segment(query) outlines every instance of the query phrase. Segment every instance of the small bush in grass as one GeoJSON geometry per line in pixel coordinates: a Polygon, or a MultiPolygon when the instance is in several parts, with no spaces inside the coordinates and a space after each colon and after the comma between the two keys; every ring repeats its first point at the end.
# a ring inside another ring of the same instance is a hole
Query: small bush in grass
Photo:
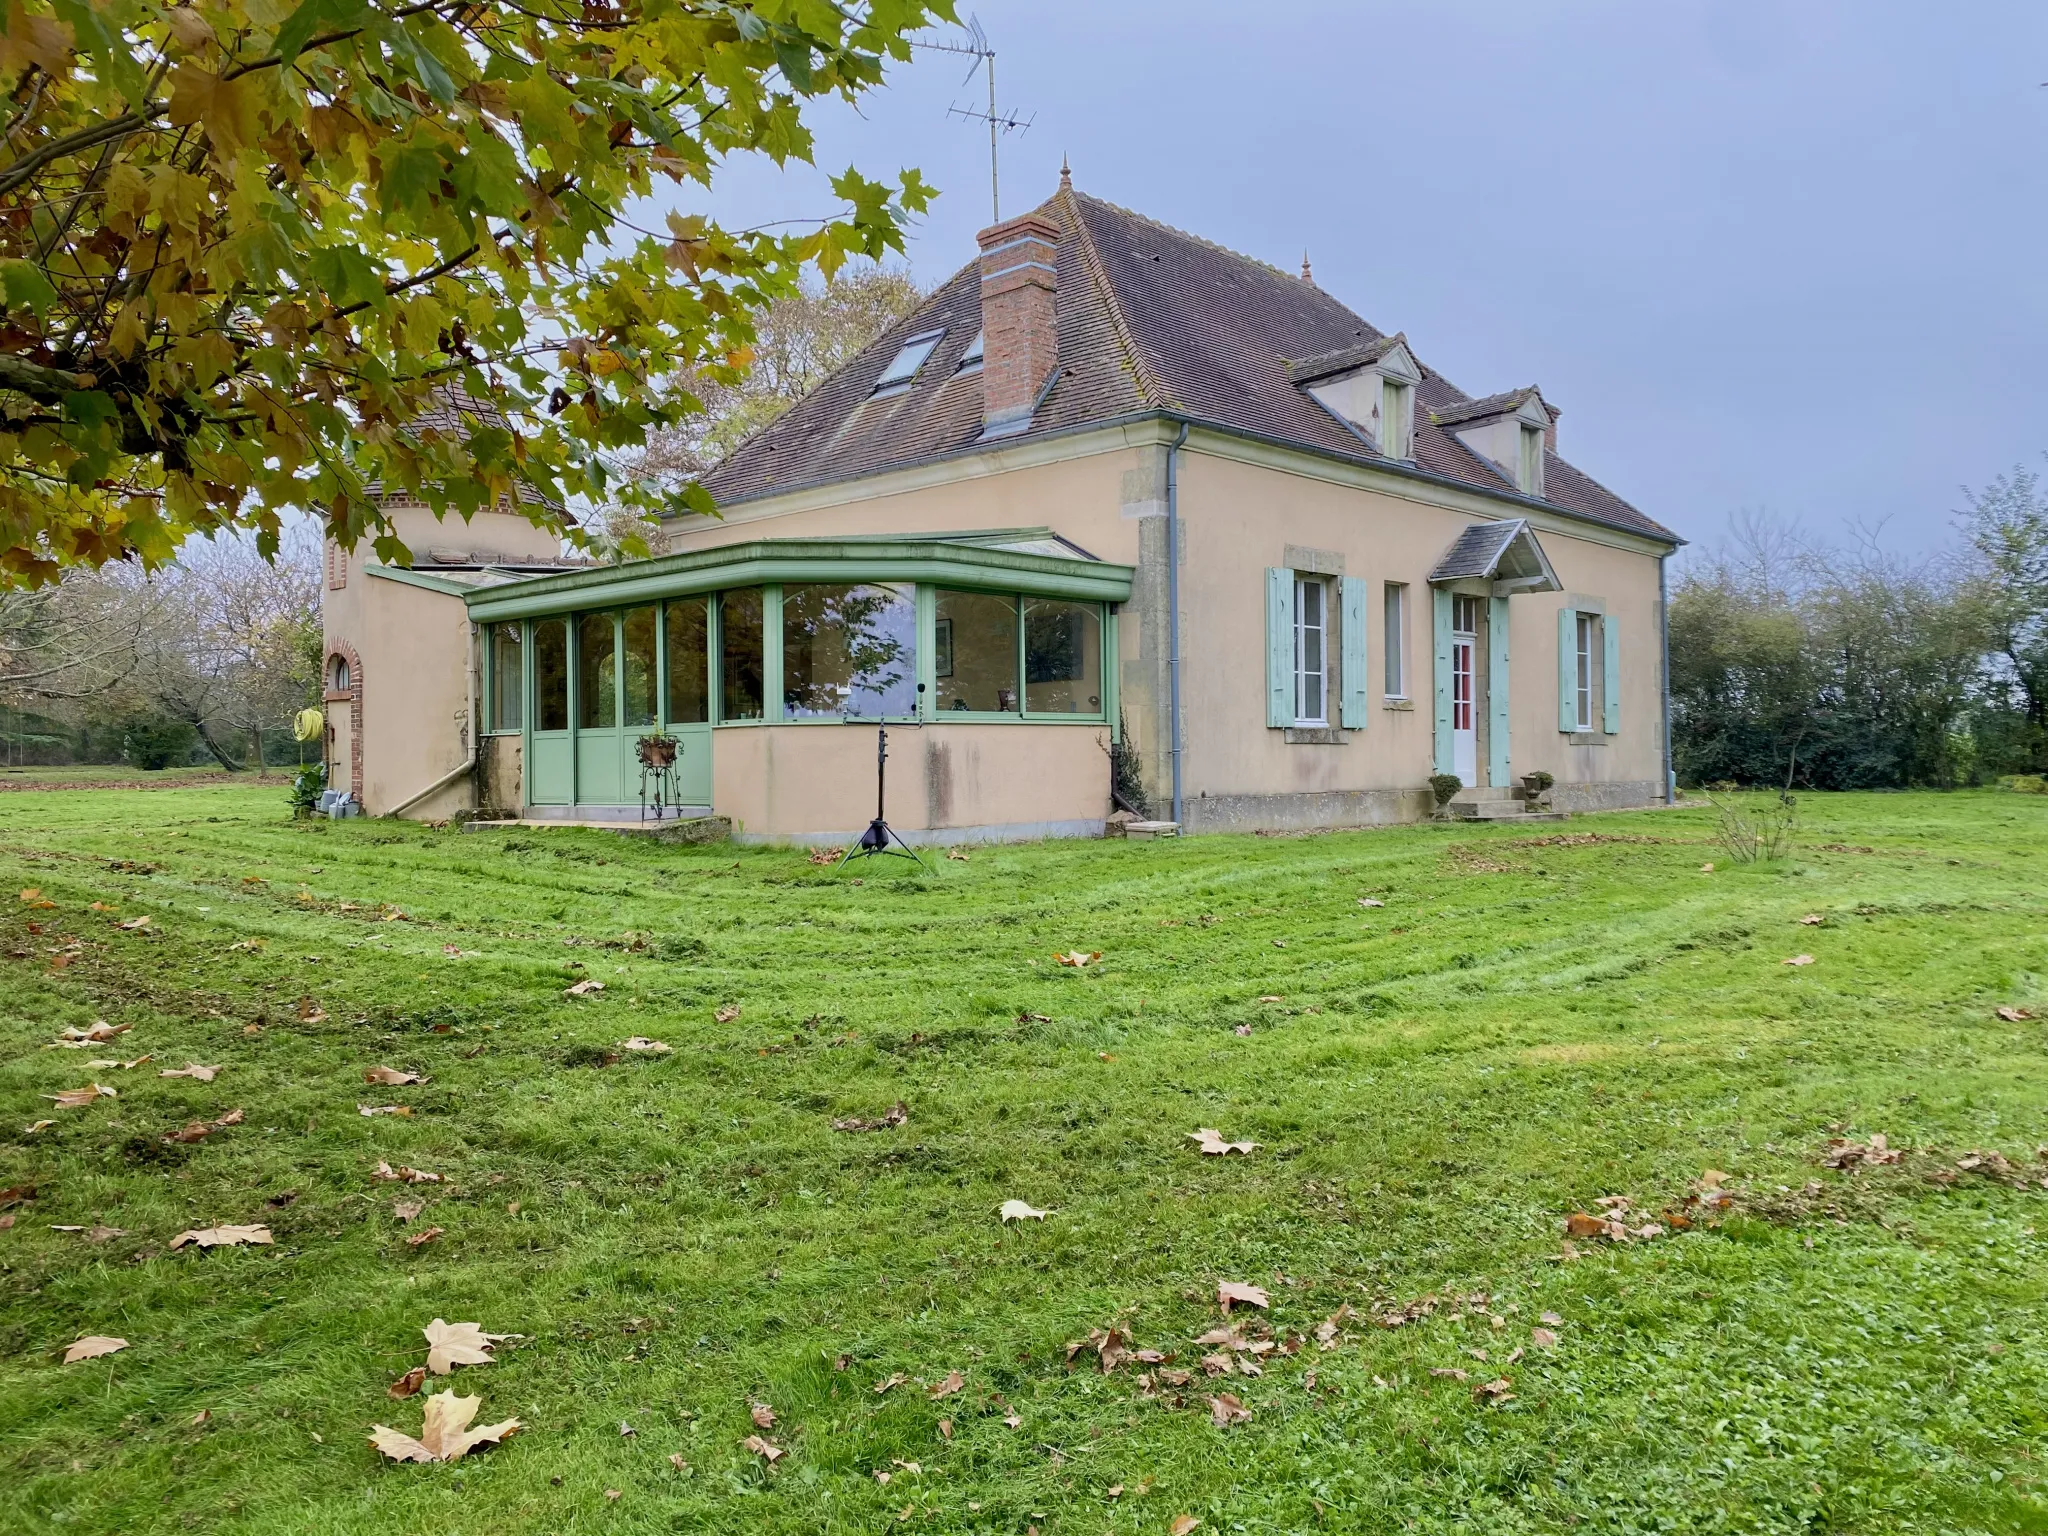
{"type": "Polygon", "coordinates": [[[1790,853],[1798,827],[1797,798],[1789,794],[1771,793],[1754,795],[1724,794],[1709,797],[1719,816],[1716,832],[1717,841],[1732,861],[1744,864],[1776,860],[1790,853]]]}

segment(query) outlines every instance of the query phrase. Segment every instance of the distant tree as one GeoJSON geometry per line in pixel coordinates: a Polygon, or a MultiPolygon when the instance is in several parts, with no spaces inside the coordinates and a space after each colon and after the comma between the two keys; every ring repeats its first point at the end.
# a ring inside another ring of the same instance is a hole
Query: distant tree
{"type": "MultiPolygon", "coordinates": [[[[0,579],[20,586],[130,557],[166,565],[188,534],[251,529],[271,555],[288,508],[318,508],[344,546],[369,536],[386,559],[402,552],[377,492],[401,489],[438,511],[470,512],[514,493],[537,521],[581,539],[562,506],[653,503],[653,485],[617,479],[611,464],[691,408],[673,377],[733,381],[751,358],[755,316],[811,270],[901,250],[905,221],[928,206],[932,190],[911,170],[889,186],[847,170],[831,182],[840,209],[807,231],[725,229],[701,213],[670,212],[658,233],[627,220],[654,193],[679,186],[694,204],[735,154],[808,161],[814,150],[805,112],[821,99],[859,100],[929,22],[953,18],[948,0],[96,0],[8,0],[0,40],[0,579]],[[446,416],[466,396],[503,412],[446,416]]],[[[669,500],[704,506],[687,482],[669,500]]]]}
{"type": "Polygon", "coordinates": [[[1997,661],[1993,682],[2016,693],[2023,716],[2025,739],[2021,746],[2031,769],[2048,768],[2048,495],[2044,495],[2038,473],[2018,465],[1978,492],[1964,491],[1969,505],[1957,515],[1976,558],[1979,596],[1990,649],[1997,661]]]}

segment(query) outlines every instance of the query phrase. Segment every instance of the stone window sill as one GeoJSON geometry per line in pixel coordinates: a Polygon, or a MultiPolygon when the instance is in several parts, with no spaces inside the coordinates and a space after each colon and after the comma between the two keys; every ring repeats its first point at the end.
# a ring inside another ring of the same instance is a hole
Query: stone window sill
{"type": "Polygon", "coordinates": [[[1404,697],[1388,696],[1383,699],[1383,708],[1388,710],[1412,712],[1415,708],[1414,701],[1410,698],[1404,697]]]}
{"type": "Polygon", "coordinates": [[[328,689],[323,692],[323,703],[336,703],[353,702],[353,690],[338,690],[328,689]]]}
{"type": "Polygon", "coordinates": [[[1568,745],[1577,746],[1604,746],[1609,744],[1610,738],[1602,732],[1587,732],[1574,731],[1565,733],[1568,745]]]}
{"type": "Polygon", "coordinates": [[[1343,745],[1345,741],[1345,734],[1341,728],[1324,726],[1296,726],[1283,729],[1286,744],[1343,745]]]}

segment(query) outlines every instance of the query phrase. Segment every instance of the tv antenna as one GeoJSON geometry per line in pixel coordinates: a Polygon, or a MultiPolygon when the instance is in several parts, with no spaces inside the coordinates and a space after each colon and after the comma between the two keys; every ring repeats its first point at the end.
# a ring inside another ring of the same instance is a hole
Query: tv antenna
{"type": "Polygon", "coordinates": [[[1016,109],[1001,110],[997,103],[995,70],[996,52],[976,16],[970,15],[962,27],[964,38],[946,42],[919,42],[913,45],[926,50],[972,57],[973,62],[962,82],[963,86],[971,82],[976,72],[986,68],[987,88],[987,109],[949,105],[946,116],[986,123],[989,131],[992,223],[1000,223],[999,168],[998,144],[1004,133],[1027,133],[1035,119],[1035,113],[1028,117],[1021,116],[1016,109]]]}

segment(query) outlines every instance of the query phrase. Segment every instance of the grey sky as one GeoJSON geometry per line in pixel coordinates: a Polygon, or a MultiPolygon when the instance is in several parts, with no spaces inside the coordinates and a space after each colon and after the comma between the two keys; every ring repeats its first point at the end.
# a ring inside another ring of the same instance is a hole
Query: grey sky
{"type": "MultiPolygon", "coordinates": [[[[1758,507],[1832,537],[1847,523],[1888,520],[1885,542],[1911,549],[1942,542],[1959,492],[2048,449],[2041,339],[2048,302],[2048,212],[2042,155],[2048,112],[2048,6],[2031,3],[1870,4],[1868,0],[1612,0],[1224,4],[1216,0],[969,0],[997,47],[1001,104],[1037,113],[1034,128],[1003,143],[1004,212],[1019,213],[1052,193],[1063,150],[1082,189],[1293,271],[1307,247],[1318,282],[1384,331],[1404,330],[1423,359],[1474,395],[1535,382],[1559,408],[1565,456],[1692,540],[1713,541],[1736,510],[1758,507]]],[[[820,166],[921,167],[945,192],[909,251],[917,277],[932,283],[967,261],[989,212],[986,136],[943,112],[986,99],[956,58],[922,55],[861,111],[820,117],[820,166]]],[[[817,213],[830,204],[821,176],[733,165],[712,205],[735,224],[817,213]]]]}

